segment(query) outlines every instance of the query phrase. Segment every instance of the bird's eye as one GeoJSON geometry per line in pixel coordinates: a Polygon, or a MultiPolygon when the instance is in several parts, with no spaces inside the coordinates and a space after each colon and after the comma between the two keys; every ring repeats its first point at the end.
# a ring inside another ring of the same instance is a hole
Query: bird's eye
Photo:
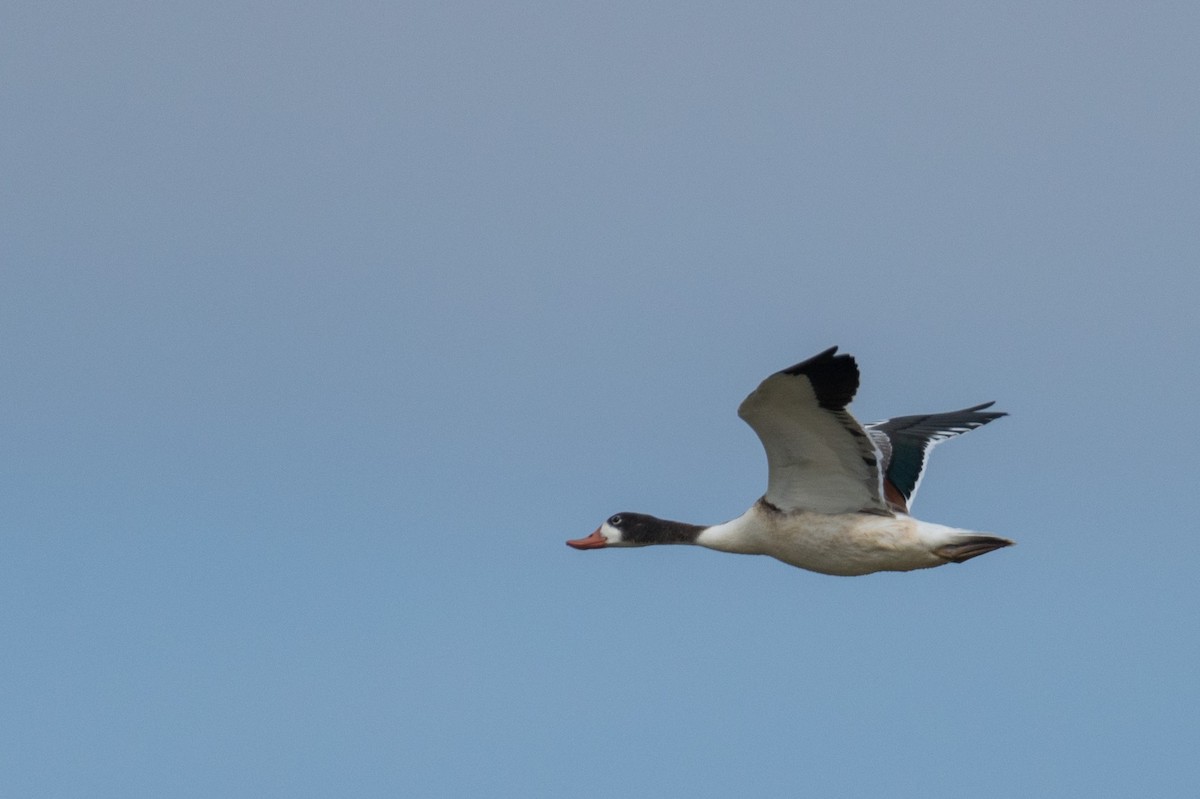
{"type": "Polygon", "coordinates": [[[609,518],[608,523],[611,526],[615,527],[619,527],[623,520],[621,515],[617,514],[609,518]]]}

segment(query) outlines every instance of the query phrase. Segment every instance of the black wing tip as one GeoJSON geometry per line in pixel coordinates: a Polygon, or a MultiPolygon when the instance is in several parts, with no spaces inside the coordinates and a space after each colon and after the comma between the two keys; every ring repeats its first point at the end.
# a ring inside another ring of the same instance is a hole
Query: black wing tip
{"type": "Polygon", "coordinates": [[[923,437],[943,436],[949,434],[958,435],[981,427],[997,419],[1010,415],[1006,412],[985,410],[994,405],[994,401],[949,412],[894,417],[869,424],[867,428],[890,435],[905,435],[923,437]]]}
{"type": "Polygon", "coordinates": [[[996,401],[989,401],[978,405],[963,409],[956,413],[978,413],[982,416],[987,416],[990,420],[1009,415],[1007,412],[999,411],[989,411],[986,413],[981,413],[994,405],[996,401]]]}
{"type": "Polygon", "coordinates": [[[814,366],[828,363],[837,360],[843,360],[848,359],[853,361],[853,357],[847,354],[836,355],[839,347],[835,345],[801,362],[780,371],[785,374],[795,375],[806,374],[808,369],[814,366]]]}
{"type": "Polygon", "coordinates": [[[853,356],[844,353],[837,355],[838,347],[833,346],[810,358],[785,369],[779,373],[807,377],[812,386],[820,407],[830,410],[840,410],[845,408],[856,394],[859,384],[860,376],[857,364],[853,356]]]}

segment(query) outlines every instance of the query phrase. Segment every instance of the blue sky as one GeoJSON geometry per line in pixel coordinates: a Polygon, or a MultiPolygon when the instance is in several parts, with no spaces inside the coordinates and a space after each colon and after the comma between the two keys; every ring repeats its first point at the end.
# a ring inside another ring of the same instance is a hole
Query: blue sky
{"type": "Polygon", "coordinates": [[[4,375],[0,512],[0,792],[14,796],[852,796],[1189,795],[1200,781],[1197,479],[1200,250],[1200,13],[1193,4],[216,3],[27,4],[6,10],[2,38],[0,365],[4,375]],[[834,579],[759,559],[677,547],[578,553],[562,545],[620,509],[709,524],[736,516],[765,489],[765,458],[735,407],[763,376],[836,343],[858,357],[864,380],[853,411],[864,420],[994,401],[1011,416],[938,450],[915,509],[925,519],[1015,537],[1019,547],[928,572],[834,579]]]}

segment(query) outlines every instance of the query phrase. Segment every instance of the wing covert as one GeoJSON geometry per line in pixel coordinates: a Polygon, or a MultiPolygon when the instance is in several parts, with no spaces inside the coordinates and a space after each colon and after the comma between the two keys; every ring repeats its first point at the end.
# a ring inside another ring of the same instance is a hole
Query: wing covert
{"type": "Polygon", "coordinates": [[[783,511],[804,510],[830,514],[863,511],[890,513],[882,495],[878,453],[875,444],[846,408],[859,387],[859,371],[850,355],[836,355],[836,347],[768,377],[740,404],[739,415],[756,432],[766,452],[769,470],[766,501],[783,511]]]}

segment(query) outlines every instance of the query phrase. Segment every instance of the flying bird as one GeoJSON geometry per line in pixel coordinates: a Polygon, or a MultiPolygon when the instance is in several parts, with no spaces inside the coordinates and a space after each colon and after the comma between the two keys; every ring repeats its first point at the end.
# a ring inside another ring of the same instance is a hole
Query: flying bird
{"type": "Polygon", "coordinates": [[[909,515],[930,450],[940,442],[979,427],[1006,414],[989,410],[991,402],[952,412],[899,417],[863,426],[846,409],[858,390],[860,375],[855,359],[832,348],[766,378],[739,406],[738,414],[756,432],[765,450],[769,468],[767,492],[742,515],[725,523],[707,526],[667,520],[641,513],[623,512],[611,516],[587,537],[566,542],[580,550],[665,544],[693,544],[724,552],[768,555],[796,567],[826,574],[850,576],[883,571],[906,571],[962,562],[1015,543],[1007,538],[921,521],[909,515]]]}

